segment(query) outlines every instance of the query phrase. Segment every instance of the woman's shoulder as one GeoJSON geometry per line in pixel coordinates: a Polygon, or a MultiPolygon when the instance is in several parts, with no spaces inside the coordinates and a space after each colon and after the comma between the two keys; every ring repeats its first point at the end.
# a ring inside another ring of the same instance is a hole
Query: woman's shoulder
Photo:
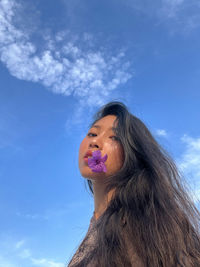
{"type": "Polygon", "coordinates": [[[88,253],[93,246],[95,242],[95,228],[96,220],[93,212],[93,215],[90,220],[89,226],[86,234],[83,240],[76,251],[71,260],[68,266],[69,267],[82,261],[87,253],[88,253]]]}

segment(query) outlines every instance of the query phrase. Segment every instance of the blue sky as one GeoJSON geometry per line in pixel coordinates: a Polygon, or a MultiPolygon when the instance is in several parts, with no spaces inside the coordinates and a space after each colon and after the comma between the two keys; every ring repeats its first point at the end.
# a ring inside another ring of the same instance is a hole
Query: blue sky
{"type": "Polygon", "coordinates": [[[85,135],[93,115],[101,105],[113,100],[121,101],[126,104],[131,112],[143,120],[155,137],[174,159],[189,184],[192,196],[198,208],[200,197],[200,126],[199,122],[200,112],[199,106],[200,94],[200,49],[200,5],[198,0],[156,0],[152,2],[144,0],[68,0],[33,0],[0,0],[0,180],[1,184],[0,189],[0,267],[64,267],[75,251],[80,241],[85,235],[93,210],[93,200],[78,170],[78,155],[79,145],[85,135]]]}

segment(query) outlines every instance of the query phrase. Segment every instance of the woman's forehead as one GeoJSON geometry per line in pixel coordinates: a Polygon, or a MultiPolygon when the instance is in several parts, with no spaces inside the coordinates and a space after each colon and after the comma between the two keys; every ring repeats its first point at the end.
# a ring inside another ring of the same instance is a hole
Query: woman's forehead
{"type": "Polygon", "coordinates": [[[114,115],[108,115],[100,119],[93,123],[91,127],[95,127],[100,129],[103,128],[110,127],[110,129],[114,128],[116,126],[117,122],[117,117],[114,115]]]}

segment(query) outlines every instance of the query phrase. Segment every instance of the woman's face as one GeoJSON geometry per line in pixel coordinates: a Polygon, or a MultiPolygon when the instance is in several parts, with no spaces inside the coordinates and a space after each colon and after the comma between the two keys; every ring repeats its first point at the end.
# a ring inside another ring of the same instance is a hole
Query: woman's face
{"type": "Polygon", "coordinates": [[[96,122],[90,129],[88,133],[82,141],[80,145],[79,152],[79,168],[82,176],[86,178],[91,180],[95,180],[99,178],[107,177],[117,172],[122,167],[124,159],[124,155],[123,148],[121,144],[117,139],[112,127],[114,127],[114,122],[117,116],[113,115],[107,115],[101,119],[96,122]],[[105,163],[107,169],[106,173],[102,172],[98,173],[94,172],[89,168],[88,163],[84,161],[84,156],[88,150],[92,151],[100,150],[102,158],[105,154],[109,155],[105,163]]]}

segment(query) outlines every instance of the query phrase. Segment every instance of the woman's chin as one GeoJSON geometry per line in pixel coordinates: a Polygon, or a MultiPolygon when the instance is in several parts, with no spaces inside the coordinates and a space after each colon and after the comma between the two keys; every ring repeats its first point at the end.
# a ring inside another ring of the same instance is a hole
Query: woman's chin
{"type": "Polygon", "coordinates": [[[95,179],[99,177],[105,177],[108,175],[104,172],[94,172],[88,167],[86,171],[86,169],[82,170],[81,171],[81,176],[88,179],[95,179]]]}

